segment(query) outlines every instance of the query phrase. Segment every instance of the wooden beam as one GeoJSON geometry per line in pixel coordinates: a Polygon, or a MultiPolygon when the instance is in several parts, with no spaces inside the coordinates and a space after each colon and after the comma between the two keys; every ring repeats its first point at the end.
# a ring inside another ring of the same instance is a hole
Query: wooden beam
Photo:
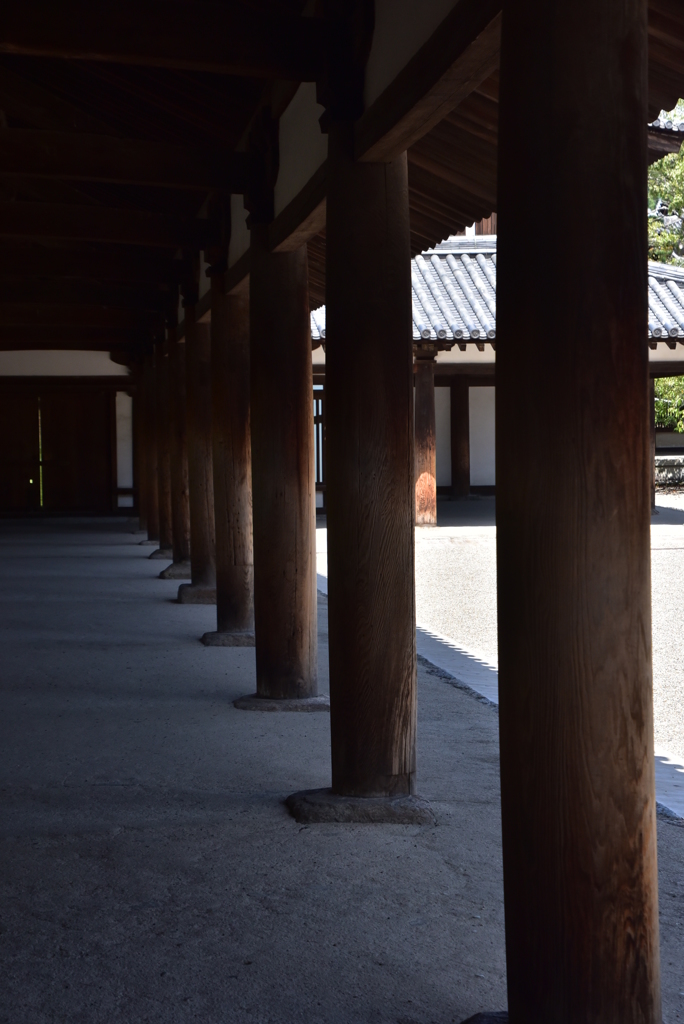
{"type": "Polygon", "coordinates": [[[13,391],[18,388],[46,390],[103,387],[119,391],[131,392],[137,389],[137,377],[133,375],[104,375],[100,376],[82,375],[36,376],[22,375],[2,375],[0,379],[0,391],[13,391]]]}
{"type": "Polygon", "coordinates": [[[117,128],[87,113],[43,87],[5,67],[0,65],[0,107],[6,115],[34,128],[62,131],[75,133],[79,132],[117,136],[122,134],[117,128]]]}
{"type": "Polygon", "coordinates": [[[164,323],[161,313],[142,310],[96,306],[60,304],[41,305],[41,304],[5,303],[0,305],[0,327],[18,326],[71,327],[107,327],[133,329],[160,326],[164,323]]]}
{"type": "Polygon", "coordinates": [[[63,0],[59,5],[49,0],[4,0],[0,17],[0,52],[105,62],[298,81],[315,81],[320,73],[323,48],[322,26],[320,19],[256,13],[234,3],[180,2],[176,0],[124,0],[120,3],[107,2],[94,6],[86,0],[63,0]]]}
{"type": "Polygon", "coordinates": [[[154,284],[163,282],[178,283],[182,278],[185,266],[183,261],[164,257],[160,254],[143,252],[139,249],[106,251],[94,250],[84,246],[80,247],[25,241],[3,241],[0,237],[0,275],[4,276],[35,278],[51,278],[57,280],[79,279],[83,281],[100,281],[148,283],[154,284]]]}
{"type": "Polygon", "coordinates": [[[280,252],[295,251],[316,235],[325,227],[326,210],[327,164],[325,162],[312,176],[303,188],[274,220],[269,228],[269,244],[272,250],[280,252]]]}
{"type": "Polygon", "coordinates": [[[43,326],[0,326],[0,350],[50,349],[110,351],[116,349],[141,347],[151,340],[150,332],[138,329],[105,327],[43,326]]]}
{"type": "Polygon", "coordinates": [[[167,248],[186,247],[196,249],[204,249],[219,242],[218,227],[214,222],[207,220],[179,218],[138,210],[42,203],[14,202],[0,202],[0,238],[31,239],[53,239],[138,245],[167,248]]]}
{"type": "Polygon", "coordinates": [[[71,180],[156,186],[185,189],[219,189],[235,193],[244,193],[248,188],[251,160],[249,154],[202,150],[197,147],[180,146],[141,140],[114,138],[107,135],[25,129],[4,129],[0,149],[0,173],[35,178],[58,178],[71,180]]]}
{"type": "Polygon", "coordinates": [[[358,159],[370,161],[389,161],[402,153],[427,133],[497,68],[499,60],[502,0],[461,0],[430,38],[356,124],[355,151],[358,159]]]}
{"type": "Polygon", "coordinates": [[[0,272],[0,304],[10,303],[87,306],[98,306],[122,309],[155,311],[161,313],[177,308],[177,292],[172,289],[163,290],[146,286],[126,286],[103,283],[28,277],[10,277],[0,272]]]}

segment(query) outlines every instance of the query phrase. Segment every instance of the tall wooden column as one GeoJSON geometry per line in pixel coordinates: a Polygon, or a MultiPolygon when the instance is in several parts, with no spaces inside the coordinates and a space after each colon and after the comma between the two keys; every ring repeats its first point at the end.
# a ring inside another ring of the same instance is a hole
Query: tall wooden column
{"type": "Polygon", "coordinates": [[[249,282],[245,280],[234,293],[227,292],[226,274],[218,271],[211,276],[211,342],[214,502],[216,533],[216,564],[217,630],[203,635],[202,642],[209,646],[254,646],[254,592],[250,415],[250,352],[249,282]]]}
{"type": "Polygon", "coordinates": [[[467,497],[470,492],[470,447],[469,424],[469,383],[467,378],[457,376],[452,379],[450,390],[451,461],[452,482],[451,487],[452,497],[457,499],[467,497]]]}
{"type": "Polygon", "coordinates": [[[254,559],[254,597],[257,685],[257,699],[290,702],[317,696],[317,603],[315,545],[315,493],[312,366],[308,293],[308,268],[306,247],[293,252],[273,253],[268,249],[266,225],[256,224],[251,233],[250,305],[251,315],[251,422],[254,559]]]}
{"type": "Polygon", "coordinates": [[[134,457],[134,486],[138,511],[139,532],[147,532],[147,490],[145,485],[146,475],[146,451],[144,395],[144,385],[139,385],[134,394],[133,401],[133,435],[134,457]]]}
{"type": "Polygon", "coordinates": [[[162,559],[167,560],[172,557],[171,483],[169,418],[170,414],[168,349],[165,341],[159,341],[155,347],[155,391],[156,395],[155,418],[157,446],[157,477],[159,528],[159,548],[150,555],[150,559],[162,559]]]}
{"type": "Polygon", "coordinates": [[[387,164],[359,163],[353,159],[353,124],[332,122],[329,137],[327,212],[327,315],[326,380],[329,636],[332,766],[332,790],[291,796],[289,806],[299,820],[430,821],[429,811],[415,796],[416,663],[414,587],[414,513],[413,378],[407,161],[405,155],[387,164]],[[373,253],[373,287],[369,287],[367,253],[373,253]]]}
{"type": "Polygon", "coordinates": [[[172,579],[191,578],[190,551],[190,517],[187,440],[187,417],[185,340],[179,342],[177,328],[171,327],[168,333],[169,393],[170,420],[171,504],[173,563],[160,574],[161,578],[172,579]]]}
{"type": "Polygon", "coordinates": [[[194,305],[188,305],[185,310],[187,413],[187,429],[191,547],[191,583],[179,586],[178,599],[180,603],[216,603],[215,540],[212,453],[211,381],[211,344],[209,323],[196,323],[194,305]]]}
{"type": "Polygon", "coordinates": [[[509,1015],[511,1024],[599,1024],[660,1024],[660,1011],[650,607],[650,470],[647,377],[647,242],[646,238],[647,0],[517,0],[504,13],[500,82],[496,413],[499,672],[503,849],[509,1015]],[[529,227],[530,212],[541,209],[554,212],[546,224],[543,252],[529,227]]]}
{"type": "Polygon", "coordinates": [[[435,399],[434,381],[435,366],[435,358],[416,358],[415,369],[415,484],[416,526],[437,526],[436,444],[435,399]]]}
{"type": "Polygon", "coordinates": [[[154,354],[150,352],[145,360],[143,373],[145,426],[144,431],[146,452],[145,461],[146,476],[142,484],[146,491],[147,523],[148,540],[140,543],[158,543],[160,534],[159,528],[158,469],[157,446],[156,417],[156,396],[154,354]]]}

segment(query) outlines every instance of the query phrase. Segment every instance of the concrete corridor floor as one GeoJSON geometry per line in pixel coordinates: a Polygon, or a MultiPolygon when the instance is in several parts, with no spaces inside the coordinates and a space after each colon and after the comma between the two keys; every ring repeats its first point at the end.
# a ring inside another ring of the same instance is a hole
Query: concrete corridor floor
{"type": "MultiPolygon", "coordinates": [[[[197,638],[215,625],[215,608],[176,605],[174,583],[156,579],[161,563],[149,561],[127,521],[0,523],[1,776],[0,1021],[4,1024],[226,1024],[230,1023],[445,1024],[506,1005],[501,868],[496,709],[465,693],[423,664],[419,668],[419,791],[434,803],[437,827],[327,825],[302,827],[289,817],[281,801],[293,790],[330,785],[328,715],[237,712],[231,700],[254,689],[254,650],[202,647],[197,638]]],[[[684,827],[659,820],[661,936],[665,1022],[684,1018],[684,827]]],[[[321,678],[326,689],[326,606],[320,602],[321,678]]]]}

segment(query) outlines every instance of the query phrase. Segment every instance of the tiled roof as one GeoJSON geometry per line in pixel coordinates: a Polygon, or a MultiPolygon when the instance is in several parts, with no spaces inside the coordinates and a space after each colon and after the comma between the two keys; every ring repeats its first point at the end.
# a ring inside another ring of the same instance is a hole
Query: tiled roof
{"type": "Polygon", "coordinates": [[[670,119],[663,119],[657,118],[648,125],[649,129],[654,129],[664,131],[684,133],[684,121],[680,122],[675,122],[670,119]]]}
{"type": "MultiPolygon", "coordinates": [[[[448,349],[456,344],[463,348],[470,342],[481,348],[486,343],[495,346],[496,332],[496,235],[471,237],[453,236],[411,260],[413,327],[413,342],[448,349]]],[[[653,348],[659,340],[674,347],[676,338],[684,339],[684,268],[649,261],[648,269],[649,337],[653,348]]],[[[312,338],[316,341],[325,341],[325,306],[311,313],[312,338]]]]}

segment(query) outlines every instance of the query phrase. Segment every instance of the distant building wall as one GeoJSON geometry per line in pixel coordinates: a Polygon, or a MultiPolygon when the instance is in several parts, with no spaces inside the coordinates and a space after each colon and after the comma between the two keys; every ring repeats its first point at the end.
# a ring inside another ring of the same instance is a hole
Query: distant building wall
{"type": "Polygon", "coordinates": [[[438,487],[450,487],[452,482],[451,469],[451,432],[450,419],[451,411],[449,387],[435,387],[436,442],[436,481],[438,487]]]}
{"type": "MultiPolygon", "coordinates": [[[[122,489],[133,489],[133,400],[131,396],[123,392],[116,392],[116,439],[117,461],[117,488],[122,489]]],[[[132,507],[134,503],[133,495],[118,495],[117,507],[132,507]]]]}
{"type": "Polygon", "coordinates": [[[491,486],[495,484],[495,387],[474,387],[469,388],[471,486],[491,486]]]}

